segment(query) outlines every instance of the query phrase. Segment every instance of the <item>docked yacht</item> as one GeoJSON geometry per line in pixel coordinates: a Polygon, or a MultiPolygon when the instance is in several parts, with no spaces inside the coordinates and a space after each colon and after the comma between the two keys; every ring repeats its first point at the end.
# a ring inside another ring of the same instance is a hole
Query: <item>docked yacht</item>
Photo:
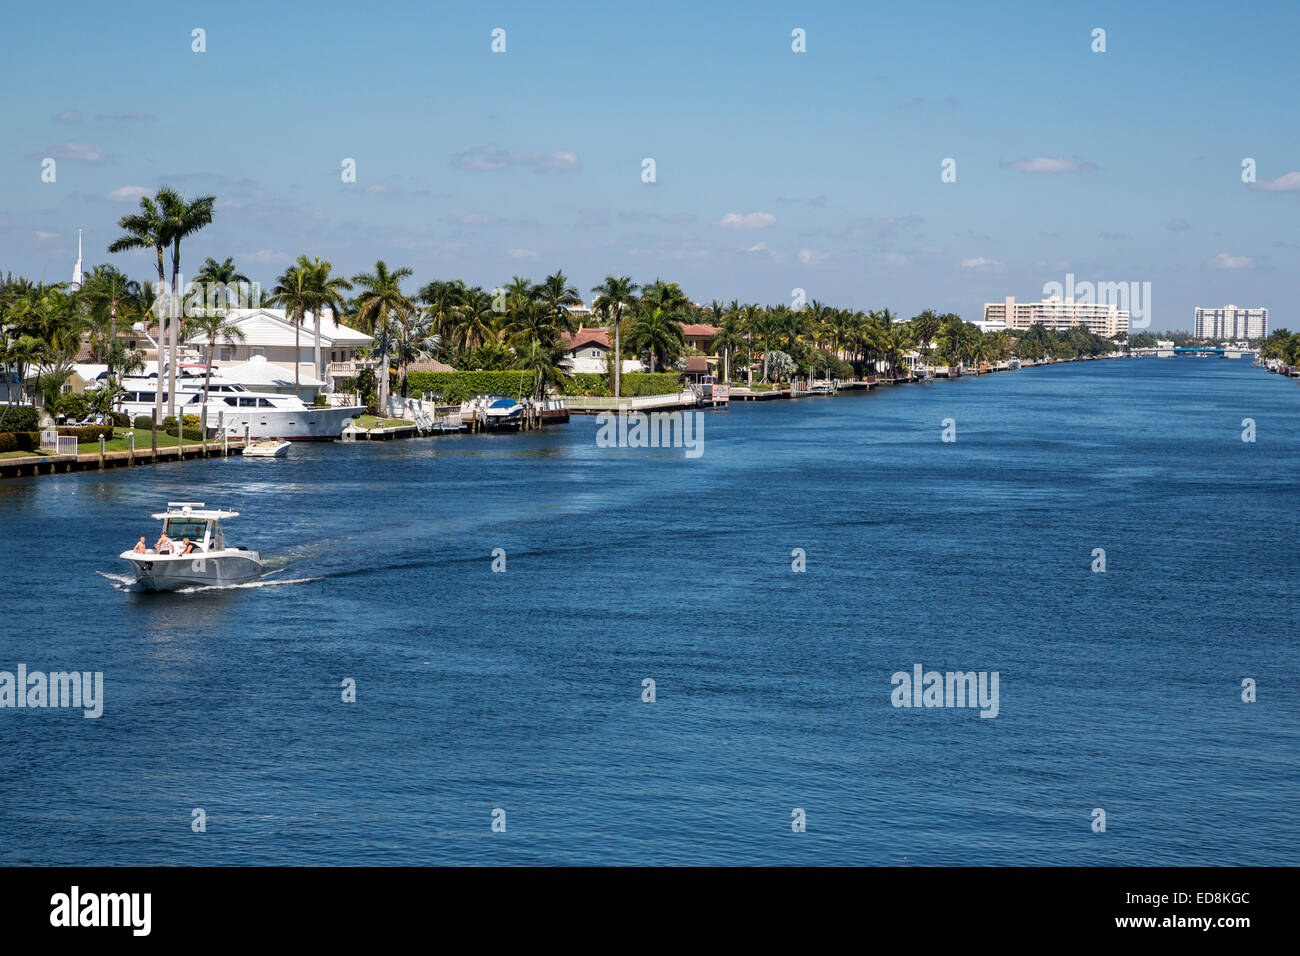
{"type": "MultiPolygon", "coordinates": [[[[267,391],[254,391],[213,371],[208,391],[208,402],[204,405],[205,369],[201,366],[178,367],[176,382],[176,416],[191,415],[202,418],[205,406],[207,428],[219,430],[232,438],[244,438],[246,426],[250,438],[297,440],[335,440],[341,435],[345,420],[365,413],[361,406],[318,406],[305,404],[298,395],[267,391]]],[[[126,393],[120,408],[131,416],[150,415],[154,408],[157,385],[156,372],[145,375],[124,377],[122,386],[126,393]]],[[[163,398],[164,408],[168,406],[168,395],[164,390],[163,398]]]]}
{"type": "Polygon", "coordinates": [[[166,511],[151,516],[164,522],[163,532],[173,543],[160,553],[151,549],[143,551],[126,551],[119,556],[131,565],[139,584],[148,590],[165,591],[194,586],[223,586],[256,580],[264,572],[259,553],[242,548],[227,547],[221,521],[239,516],[237,511],[207,510],[202,502],[169,502],[166,511]],[[186,537],[193,548],[189,554],[180,553],[186,537]]]}

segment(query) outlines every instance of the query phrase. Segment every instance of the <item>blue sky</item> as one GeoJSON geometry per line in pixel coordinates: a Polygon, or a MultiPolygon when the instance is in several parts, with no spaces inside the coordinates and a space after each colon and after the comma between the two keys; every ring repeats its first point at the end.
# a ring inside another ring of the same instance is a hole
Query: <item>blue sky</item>
{"type": "Polygon", "coordinates": [[[984,301],[1038,298],[1047,281],[1151,282],[1154,328],[1189,328],[1195,304],[1269,306],[1273,325],[1294,327],[1300,193],[1300,134],[1295,99],[1300,3],[725,3],[189,4],[70,2],[26,8],[0,39],[5,139],[0,154],[0,269],[50,281],[69,279],[80,227],[88,264],[113,260],[140,279],[151,275],[146,257],[104,252],[139,191],[164,184],[219,198],[215,223],[182,248],[188,274],[207,256],[230,257],[265,286],[298,253],[327,258],[349,275],[381,259],[416,270],[411,290],[434,278],[461,278],[486,287],[563,268],[584,293],[608,272],[679,281],[692,298],[789,303],[793,288],[834,305],[911,314],[928,307],[979,319],[984,301]],[[41,182],[41,159],[55,157],[57,181],[41,182]],[[791,52],[792,29],[806,30],[807,53],[791,52]],[[341,162],[356,159],[357,183],[341,182],[341,162]],[[1242,159],[1255,159],[1258,182],[1242,183],[1242,159]],[[490,51],[492,29],[506,30],[506,53],[490,51]],[[957,182],[940,182],[940,164],[955,158],[957,182]],[[206,30],[206,53],[191,52],[192,29],[206,30]],[[655,159],[657,182],[642,182],[643,158],[655,159]],[[1106,53],[1091,52],[1096,27],[1106,30],[1106,53]]]}

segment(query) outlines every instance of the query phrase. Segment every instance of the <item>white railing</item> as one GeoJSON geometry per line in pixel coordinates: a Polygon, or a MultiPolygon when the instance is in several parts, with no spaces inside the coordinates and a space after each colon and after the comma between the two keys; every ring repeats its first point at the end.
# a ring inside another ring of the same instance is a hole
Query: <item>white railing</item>
{"type": "Polygon", "coordinates": [[[567,409],[615,409],[628,408],[635,409],[684,404],[694,404],[697,400],[696,392],[688,389],[680,392],[666,395],[632,397],[624,396],[617,398],[606,396],[568,396],[565,400],[567,409]]]}
{"type": "Polygon", "coordinates": [[[41,432],[40,443],[41,448],[53,451],[56,456],[71,456],[75,457],[78,453],[78,439],[74,436],[60,436],[55,429],[46,429],[41,432]]]}

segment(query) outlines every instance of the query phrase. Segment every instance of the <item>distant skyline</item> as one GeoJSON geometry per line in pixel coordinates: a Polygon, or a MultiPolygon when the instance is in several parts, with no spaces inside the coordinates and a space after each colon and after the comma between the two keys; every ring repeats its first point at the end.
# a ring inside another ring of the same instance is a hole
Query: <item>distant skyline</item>
{"type": "Polygon", "coordinates": [[[1151,330],[1191,329],[1196,306],[1268,307],[1271,328],[1296,328],[1294,275],[1299,274],[1300,135],[1294,104],[1300,5],[1290,2],[1138,8],[1128,3],[909,3],[880,7],[846,3],[715,5],[668,2],[617,9],[594,3],[421,6],[383,2],[291,8],[235,0],[209,10],[146,3],[124,8],[76,1],[23,10],[24,26],[0,37],[7,143],[0,153],[0,270],[48,282],[70,280],[81,228],[85,268],[110,260],[140,280],[153,275],[147,254],[107,255],[119,219],[162,184],[219,198],[213,224],[183,246],[182,272],[192,277],[206,257],[228,257],[266,289],[297,254],[324,257],[349,276],[381,260],[415,269],[409,292],[434,279],[460,278],[485,287],[563,269],[584,295],[608,273],[678,281],[694,301],[790,302],[794,291],[844,308],[953,311],[975,322],[988,301],[1039,299],[1047,282],[1151,282],[1151,330]],[[344,160],[355,160],[356,182],[341,181],[344,160]],[[42,182],[44,159],[55,160],[55,182],[42,182]],[[492,52],[494,29],[504,30],[505,53],[492,52]],[[803,30],[807,52],[793,52],[793,30],[803,30]],[[193,52],[193,30],[204,30],[205,53],[193,52]],[[955,182],[941,181],[946,159],[955,160],[955,182]],[[1105,31],[1105,52],[1092,52],[1096,28],[1105,31]],[[655,182],[642,181],[646,158],[654,161],[655,182]]]}

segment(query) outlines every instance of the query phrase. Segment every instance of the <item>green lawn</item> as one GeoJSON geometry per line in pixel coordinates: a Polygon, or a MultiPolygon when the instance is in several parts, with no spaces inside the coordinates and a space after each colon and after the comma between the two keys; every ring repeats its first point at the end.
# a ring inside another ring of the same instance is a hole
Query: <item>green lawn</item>
{"type": "Polygon", "coordinates": [[[356,418],[355,422],[357,426],[367,429],[388,427],[409,426],[413,424],[412,422],[399,419],[394,419],[380,418],[370,415],[361,415],[356,418]]]}

